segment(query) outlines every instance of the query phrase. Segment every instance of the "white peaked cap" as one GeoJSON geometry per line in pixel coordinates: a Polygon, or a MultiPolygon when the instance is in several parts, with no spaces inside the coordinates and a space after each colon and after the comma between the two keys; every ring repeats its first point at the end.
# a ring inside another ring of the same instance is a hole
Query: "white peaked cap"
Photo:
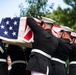
{"type": "Polygon", "coordinates": [[[76,37],[76,33],[75,32],[71,32],[71,35],[74,37],[76,37]]]}
{"type": "Polygon", "coordinates": [[[72,32],[74,30],[69,27],[65,26],[61,26],[61,30],[69,32],[72,32]]]}
{"type": "Polygon", "coordinates": [[[48,18],[41,16],[42,17],[42,21],[46,23],[54,23],[55,21],[49,18],[48,18]]]}
{"type": "Polygon", "coordinates": [[[42,21],[38,19],[34,17],[33,17],[36,22],[40,22],[42,21]]]}

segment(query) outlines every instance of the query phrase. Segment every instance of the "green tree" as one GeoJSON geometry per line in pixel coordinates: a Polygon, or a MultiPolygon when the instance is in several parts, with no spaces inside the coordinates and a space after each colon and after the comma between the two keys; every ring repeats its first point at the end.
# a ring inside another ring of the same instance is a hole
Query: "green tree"
{"type": "Polygon", "coordinates": [[[76,31],[76,0],[64,0],[64,2],[70,6],[71,6],[70,13],[69,12],[70,18],[71,22],[70,20],[72,28],[76,31]],[[72,25],[73,25],[73,26],[72,27],[72,25]]]}
{"type": "Polygon", "coordinates": [[[65,17],[63,13],[63,11],[60,6],[59,8],[58,6],[57,10],[52,10],[54,11],[50,14],[46,14],[46,18],[47,17],[51,18],[56,21],[58,25],[63,25],[63,21],[65,20],[64,17],[65,17]]]}
{"type": "Polygon", "coordinates": [[[56,24],[63,25],[71,26],[70,23],[70,18],[69,11],[70,9],[69,8],[65,9],[63,9],[60,7],[58,7],[57,10],[52,10],[54,11],[50,14],[45,15],[48,17],[48,16],[56,21],[58,23],[56,24]],[[51,16],[49,16],[49,15],[50,15],[51,16]]]}
{"type": "Polygon", "coordinates": [[[44,16],[48,13],[50,13],[50,9],[54,8],[53,7],[53,4],[50,5],[50,6],[47,4],[48,0],[25,0],[26,4],[27,2],[28,8],[27,6],[26,10],[22,4],[19,5],[20,11],[20,16],[34,16],[32,17],[41,18],[39,17],[44,16]]]}
{"type": "Polygon", "coordinates": [[[64,2],[68,5],[70,6],[66,8],[64,9],[63,9],[59,6],[56,10],[52,10],[54,11],[50,14],[47,14],[46,16],[51,18],[55,20],[56,21],[58,25],[64,25],[68,26],[72,28],[76,31],[76,0],[64,0],[64,2]]]}
{"type": "Polygon", "coordinates": [[[63,0],[64,2],[72,7],[76,7],[76,0],[63,0]]]}
{"type": "Polygon", "coordinates": [[[19,5],[20,11],[20,15],[21,17],[26,16],[26,10],[22,3],[19,5]]]}

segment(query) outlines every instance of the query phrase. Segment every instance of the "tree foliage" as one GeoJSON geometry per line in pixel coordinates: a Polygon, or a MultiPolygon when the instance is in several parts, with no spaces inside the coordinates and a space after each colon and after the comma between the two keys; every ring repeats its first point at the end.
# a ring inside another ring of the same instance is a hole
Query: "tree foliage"
{"type": "Polygon", "coordinates": [[[71,21],[69,21],[73,24],[71,24],[72,28],[76,31],[76,0],[64,0],[64,2],[70,6],[71,6],[70,13],[69,13],[71,21]]]}
{"type": "Polygon", "coordinates": [[[22,4],[19,6],[20,10],[20,16],[32,16],[38,18],[40,18],[42,16],[46,16],[53,19],[57,22],[58,25],[64,25],[68,26],[72,28],[76,31],[76,0],[62,0],[70,7],[68,7],[64,9],[63,10],[60,6],[55,10],[52,11],[54,12],[50,12],[51,9],[53,9],[53,5],[55,4],[51,4],[50,6],[47,4],[48,0],[25,0],[26,4],[27,2],[28,8],[26,9],[22,4]]]}
{"type": "Polygon", "coordinates": [[[46,16],[51,18],[55,20],[56,20],[57,24],[60,25],[64,25],[68,26],[72,28],[76,31],[76,0],[64,0],[65,3],[71,7],[68,7],[64,9],[63,9],[60,7],[57,8],[57,10],[53,10],[52,14],[47,14],[46,16]]]}
{"type": "Polygon", "coordinates": [[[48,13],[50,13],[50,9],[52,9],[53,5],[52,3],[50,6],[47,4],[48,0],[25,0],[26,4],[27,2],[28,8],[26,9],[21,5],[23,4],[19,5],[20,11],[20,16],[32,16],[37,18],[41,18],[39,17],[44,16],[48,13]]]}
{"type": "Polygon", "coordinates": [[[76,7],[76,0],[63,0],[65,3],[73,7],[76,7]]]}
{"type": "Polygon", "coordinates": [[[26,10],[22,3],[19,5],[20,11],[20,15],[21,17],[26,15],[26,10]]]}

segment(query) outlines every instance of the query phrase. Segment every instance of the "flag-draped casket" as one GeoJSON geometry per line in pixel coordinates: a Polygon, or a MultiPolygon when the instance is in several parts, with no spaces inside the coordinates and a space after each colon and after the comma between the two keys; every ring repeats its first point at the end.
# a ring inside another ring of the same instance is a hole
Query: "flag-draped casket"
{"type": "MultiPolygon", "coordinates": [[[[0,24],[0,39],[2,39],[4,43],[13,44],[25,46],[30,47],[32,47],[32,43],[34,40],[33,39],[34,35],[32,31],[27,24],[27,17],[13,17],[15,18],[5,17],[7,18],[3,18],[0,24]]],[[[57,32],[60,28],[55,25],[54,25],[53,29],[53,33],[57,38],[57,32]]],[[[37,23],[38,23],[42,22],[38,19],[34,18],[37,23]]]]}
{"type": "Polygon", "coordinates": [[[7,18],[3,18],[0,24],[0,39],[4,40],[3,41],[3,42],[11,44],[24,45],[31,46],[31,42],[33,42],[33,33],[27,24],[26,19],[28,18],[26,17],[13,17],[15,18],[5,17],[7,18]]]}

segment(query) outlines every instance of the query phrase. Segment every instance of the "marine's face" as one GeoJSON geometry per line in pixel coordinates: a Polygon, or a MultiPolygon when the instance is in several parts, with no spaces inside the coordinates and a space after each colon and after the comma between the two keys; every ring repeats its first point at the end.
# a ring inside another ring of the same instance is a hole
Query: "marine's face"
{"type": "Polygon", "coordinates": [[[48,23],[44,23],[42,26],[42,28],[46,30],[47,29],[52,29],[52,26],[47,24],[48,23]]]}
{"type": "Polygon", "coordinates": [[[60,31],[58,34],[58,38],[61,38],[63,33],[63,32],[60,31]]]}
{"type": "Polygon", "coordinates": [[[45,28],[45,24],[44,25],[43,23],[42,28],[45,28]]]}
{"type": "Polygon", "coordinates": [[[76,38],[74,42],[75,44],[76,42],[76,38]]]}

